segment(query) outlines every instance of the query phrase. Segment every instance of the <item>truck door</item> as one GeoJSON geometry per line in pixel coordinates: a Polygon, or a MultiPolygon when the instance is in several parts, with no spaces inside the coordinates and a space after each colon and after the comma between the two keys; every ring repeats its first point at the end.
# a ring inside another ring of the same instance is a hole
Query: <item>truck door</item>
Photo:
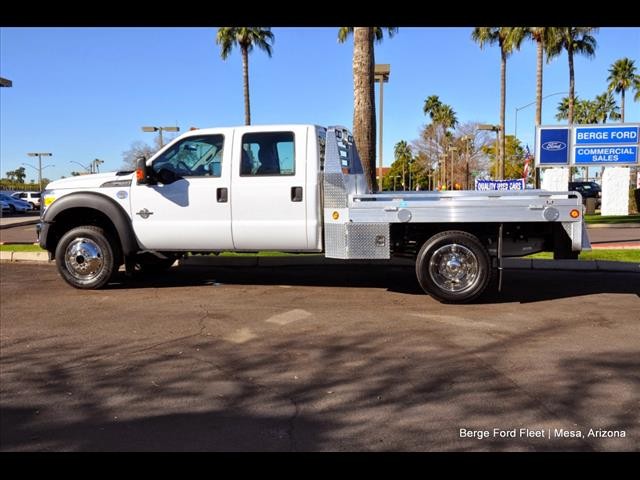
{"type": "Polygon", "coordinates": [[[153,160],[151,167],[158,178],[158,185],[131,185],[131,205],[133,228],[143,248],[157,250],[210,250],[233,249],[229,198],[232,134],[228,134],[204,134],[185,137],[172,144],[153,160]]]}
{"type": "Polygon", "coordinates": [[[307,238],[305,201],[307,196],[305,183],[306,175],[306,127],[293,127],[290,129],[267,131],[238,130],[234,139],[232,185],[232,232],[234,247],[240,250],[308,250],[307,238]]]}

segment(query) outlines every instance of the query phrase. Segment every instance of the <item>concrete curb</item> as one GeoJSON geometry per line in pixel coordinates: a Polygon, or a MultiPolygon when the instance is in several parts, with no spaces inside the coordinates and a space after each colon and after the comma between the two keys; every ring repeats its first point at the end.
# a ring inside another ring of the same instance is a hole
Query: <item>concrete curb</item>
{"type": "Polygon", "coordinates": [[[42,262],[49,263],[48,252],[24,252],[4,251],[0,251],[0,260],[4,261],[15,262],[42,262]]]}
{"type": "MultiPolygon", "coordinates": [[[[396,267],[413,267],[414,263],[411,259],[399,258],[389,260],[358,260],[346,261],[334,259],[327,259],[319,255],[318,256],[290,257],[230,257],[208,256],[191,256],[179,261],[178,265],[214,267],[281,267],[302,266],[306,267],[336,265],[384,265],[396,267]]],[[[547,270],[627,272],[640,273],[640,263],[622,262],[598,260],[592,261],[570,260],[561,260],[507,258],[503,259],[503,267],[507,270],[547,270]]],[[[4,262],[37,262],[54,264],[48,260],[48,252],[22,252],[0,251],[0,260],[4,262]]]]}
{"type": "Polygon", "coordinates": [[[19,222],[4,224],[0,225],[0,229],[5,229],[24,226],[33,225],[37,224],[39,222],[39,218],[36,218],[36,219],[19,222]]]}
{"type": "Polygon", "coordinates": [[[587,229],[596,228],[640,228],[640,223],[622,223],[618,224],[587,224],[587,229]]]}

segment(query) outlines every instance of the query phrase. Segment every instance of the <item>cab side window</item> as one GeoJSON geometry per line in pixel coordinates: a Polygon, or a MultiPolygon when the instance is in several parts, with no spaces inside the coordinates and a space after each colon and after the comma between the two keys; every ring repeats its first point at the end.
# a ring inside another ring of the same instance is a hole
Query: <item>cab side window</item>
{"type": "Polygon", "coordinates": [[[183,177],[200,176],[220,177],[224,140],[224,135],[202,135],[204,136],[190,137],[185,139],[177,143],[153,162],[153,170],[157,173],[164,169],[169,170],[178,175],[183,177]]]}
{"type": "Polygon", "coordinates": [[[243,134],[242,145],[240,171],[240,176],[283,176],[295,174],[295,159],[294,136],[293,132],[259,132],[243,134]]]}

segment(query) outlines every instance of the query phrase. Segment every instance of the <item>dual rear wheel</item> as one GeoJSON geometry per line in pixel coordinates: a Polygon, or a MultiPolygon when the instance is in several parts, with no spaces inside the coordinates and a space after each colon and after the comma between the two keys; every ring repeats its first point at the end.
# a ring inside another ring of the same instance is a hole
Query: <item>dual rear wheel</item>
{"type": "Polygon", "coordinates": [[[492,273],[491,261],[487,250],[477,237],[467,232],[451,230],[438,233],[426,241],[418,253],[416,260],[416,273],[418,281],[423,290],[438,300],[445,303],[468,303],[478,298],[485,290],[490,282],[492,273]]]}

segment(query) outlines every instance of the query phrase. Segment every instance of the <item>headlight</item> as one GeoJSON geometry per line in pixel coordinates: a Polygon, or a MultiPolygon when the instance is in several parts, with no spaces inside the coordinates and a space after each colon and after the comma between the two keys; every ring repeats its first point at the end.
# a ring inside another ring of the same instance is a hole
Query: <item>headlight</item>
{"type": "Polygon", "coordinates": [[[57,197],[56,198],[55,192],[51,191],[45,191],[42,196],[42,200],[43,210],[47,208],[55,201],[57,197]]]}

